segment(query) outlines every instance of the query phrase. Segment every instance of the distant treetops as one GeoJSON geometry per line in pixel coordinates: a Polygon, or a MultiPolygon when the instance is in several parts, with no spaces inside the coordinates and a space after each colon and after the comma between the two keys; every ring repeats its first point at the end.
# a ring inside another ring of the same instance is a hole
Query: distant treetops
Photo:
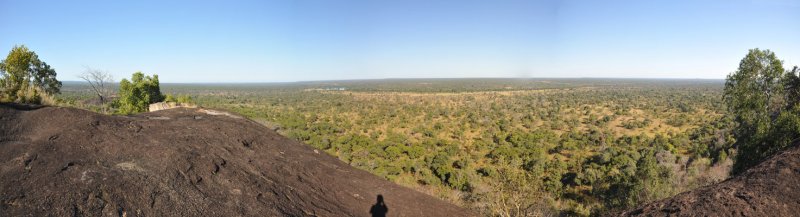
{"type": "Polygon", "coordinates": [[[727,77],[724,89],[723,99],[727,106],[729,113],[734,119],[737,125],[734,130],[737,152],[732,172],[734,174],[738,174],[755,165],[771,155],[790,145],[797,143],[800,136],[800,108],[797,104],[800,99],[800,78],[798,78],[799,67],[795,66],[792,70],[784,70],[782,61],[770,50],[751,49],[741,61],[738,69],[727,77]]]}
{"type": "Polygon", "coordinates": [[[0,102],[11,102],[41,104],[43,99],[52,100],[51,95],[60,93],[62,83],[56,79],[56,71],[43,61],[41,61],[36,53],[30,50],[25,45],[16,45],[0,63],[0,102]]]}

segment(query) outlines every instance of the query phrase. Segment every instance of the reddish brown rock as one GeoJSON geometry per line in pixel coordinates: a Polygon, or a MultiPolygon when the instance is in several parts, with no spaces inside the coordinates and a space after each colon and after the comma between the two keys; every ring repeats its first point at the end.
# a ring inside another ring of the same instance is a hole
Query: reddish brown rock
{"type": "Polygon", "coordinates": [[[800,146],[795,146],[771,157],[767,160],[739,175],[715,185],[711,185],[677,195],[673,197],[641,206],[623,213],[622,216],[796,216],[800,215],[800,146]]]}
{"type": "Polygon", "coordinates": [[[397,185],[346,164],[309,146],[284,137],[250,120],[216,112],[182,108],[128,116],[108,116],[78,109],[55,107],[28,108],[20,106],[0,105],[0,216],[369,216],[372,208],[378,196],[382,194],[389,216],[467,216],[473,214],[461,208],[424,194],[397,185]]]}

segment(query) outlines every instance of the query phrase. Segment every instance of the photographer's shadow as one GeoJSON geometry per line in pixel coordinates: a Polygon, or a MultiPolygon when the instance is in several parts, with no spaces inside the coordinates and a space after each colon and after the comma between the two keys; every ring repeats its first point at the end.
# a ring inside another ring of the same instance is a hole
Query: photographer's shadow
{"type": "Polygon", "coordinates": [[[377,202],[370,209],[370,213],[372,217],[385,217],[387,212],[388,212],[388,208],[384,202],[383,197],[381,194],[377,195],[377,202]]]}

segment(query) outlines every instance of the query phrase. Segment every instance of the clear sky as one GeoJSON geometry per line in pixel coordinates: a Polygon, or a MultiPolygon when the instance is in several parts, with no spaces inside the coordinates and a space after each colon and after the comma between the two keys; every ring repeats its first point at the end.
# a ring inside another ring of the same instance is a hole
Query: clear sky
{"type": "Polygon", "coordinates": [[[25,44],[57,70],[59,80],[76,80],[86,66],[110,71],[118,80],[136,71],[159,75],[162,82],[253,82],[393,78],[488,77],[624,77],[647,78],[722,78],[734,70],[749,48],[772,49],[788,66],[800,64],[800,0],[732,0],[562,1],[489,1],[449,0],[349,1],[317,0],[252,1],[81,1],[0,0],[0,52],[2,56],[16,44],[25,44]]]}

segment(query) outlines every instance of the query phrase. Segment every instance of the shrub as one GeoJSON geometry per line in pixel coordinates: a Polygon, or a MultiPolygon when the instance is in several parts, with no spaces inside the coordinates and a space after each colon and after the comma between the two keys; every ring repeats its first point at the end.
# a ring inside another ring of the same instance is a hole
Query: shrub
{"type": "Polygon", "coordinates": [[[119,97],[118,101],[115,104],[118,108],[117,112],[123,114],[129,114],[141,112],[146,112],[149,104],[157,102],[163,101],[164,97],[160,91],[158,75],[146,76],[142,72],[137,72],[132,75],[131,81],[124,79],[120,82],[119,97]]]}

